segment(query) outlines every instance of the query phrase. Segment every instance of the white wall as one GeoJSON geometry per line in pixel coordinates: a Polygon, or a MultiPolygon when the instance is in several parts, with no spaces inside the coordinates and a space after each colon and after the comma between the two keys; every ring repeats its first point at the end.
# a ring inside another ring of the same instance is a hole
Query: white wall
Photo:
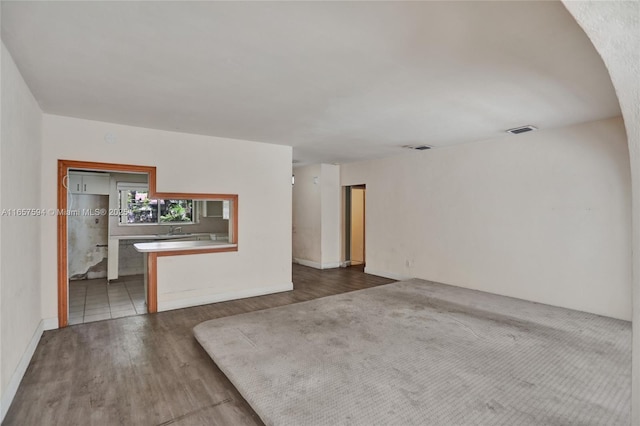
{"type": "MultiPolygon", "coordinates": [[[[239,194],[239,252],[163,257],[158,259],[158,308],[164,310],[232,298],[292,289],[291,274],[291,147],[162,131],[44,114],[43,124],[42,183],[41,205],[49,207],[56,207],[57,160],[62,159],[157,166],[157,190],[169,192],[226,193],[239,194]],[[105,142],[106,133],[115,134],[117,141],[111,144],[105,142]]],[[[56,261],[56,218],[48,217],[43,221],[42,252],[42,313],[44,318],[57,317],[56,261]]]]}
{"type": "Polygon", "coordinates": [[[640,325],[640,257],[636,254],[640,252],[640,81],[638,77],[640,73],[640,2],[634,1],[562,1],[590,38],[608,69],[619,100],[627,132],[632,176],[633,229],[633,292],[631,296],[633,303],[633,323],[632,410],[632,424],[636,425],[640,424],[640,325]]]}
{"type": "MultiPolygon", "coordinates": [[[[0,220],[1,238],[0,249],[2,256],[0,262],[0,325],[1,329],[0,354],[1,361],[0,378],[2,395],[0,411],[3,419],[13,398],[42,332],[41,314],[40,257],[41,218],[34,216],[12,216],[3,215],[0,220]]],[[[37,103],[21,76],[6,47],[2,43],[1,58],[1,105],[0,186],[0,209],[35,209],[40,207],[40,181],[42,113],[37,103]]]]}
{"type": "MultiPolygon", "coordinates": [[[[3,381],[3,377],[2,368],[0,367],[0,424],[4,418],[13,397],[7,394],[5,399],[5,392],[2,385],[3,381]]],[[[2,330],[3,326],[2,315],[2,293],[1,289],[2,283],[2,246],[0,243],[0,366],[4,365],[2,362],[3,361],[2,352],[2,330]]],[[[4,43],[0,43],[0,99],[4,98],[4,77],[3,66],[6,49],[4,43]]],[[[0,100],[0,141],[2,141],[4,128],[3,124],[4,120],[4,110],[2,107],[2,103],[0,100]]],[[[2,154],[1,143],[0,145],[0,206],[1,208],[2,192],[2,154]]],[[[2,222],[0,219],[0,241],[2,241],[2,222]]]]}
{"type": "Polygon", "coordinates": [[[293,172],[295,176],[295,183],[292,190],[292,216],[293,224],[292,253],[294,260],[320,265],[322,261],[321,246],[321,205],[320,164],[295,168],[293,172]]]}
{"type": "Polygon", "coordinates": [[[367,183],[367,211],[366,234],[367,271],[391,277],[416,277],[629,320],[631,316],[631,217],[629,160],[623,123],[619,117],[560,129],[541,131],[443,149],[412,153],[393,158],[344,165],[342,169],[342,185],[367,183]]]}
{"type": "Polygon", "coordinates": [[[325,268],[338,267],[341,261],[341,235],[342,213],[342,203],[340,185],[340,166],[329,164],[321,164],[321,203],[322,221],[321,225],[322,259],[322,263],[325,268]]]}
{"type": "Polygon", "coordinates": [[[294,170],[295,182],[293,190],[293,258],[295,262],[320,269],[339,267],[340,262],[341,250],[340,242],[341,228],[341,195],[339,183],[340,175],[340,169],[338,165],[322,164],[299,167],[294,170]]]}
{"type": "MultiPolygon", "coordinates": [[[[2,385],[3,381],[3,377],[2,368],[0,367],[0,423],[2,422],[11,400],[13,399],[13,395],[9,396],[8,393],[5,402],[5,393],[2,385]]],[[[2,316],[2,293],[1,289],[2,283],[2,244],[0,244],[0,366],[3,366],[2,359],[2,329],[3,325],[2,316]]],[[[4,43],[0,43],[0,99],[4,97],[4,82],[2,69],[3,69],[4,56],[6,51],[4,43]]],[[[4,117],[4,110],[2,107],[2,102],[0,102],[0,141],[2,140],[4,125],[3,127],[4,117]]],[[[0,206],[1,208],[2,192],[2,150],[0,144],[0,206]]],[[[2,222],[0,219],[0,241],[2,241],[2,222]]]]}

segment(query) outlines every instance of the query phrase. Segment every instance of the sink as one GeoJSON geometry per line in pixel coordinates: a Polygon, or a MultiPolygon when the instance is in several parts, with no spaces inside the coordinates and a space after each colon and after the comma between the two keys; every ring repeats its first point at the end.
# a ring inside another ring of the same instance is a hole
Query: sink
{"type": "Polygon", "coordinates": [[[171,234],[156,234],[156,237],[161,238],[177,238],[188,237],[192,235],[192,233],[175,233],[171,234]]]}

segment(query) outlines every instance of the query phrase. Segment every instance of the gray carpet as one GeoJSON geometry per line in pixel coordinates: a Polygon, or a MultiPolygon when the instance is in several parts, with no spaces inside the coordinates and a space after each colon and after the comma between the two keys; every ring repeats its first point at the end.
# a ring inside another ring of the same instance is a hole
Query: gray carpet
{"type": "Polygon", "coordinates": [[[208,321],[193,328],[196,338],[267,425],[629,425],[630,418],[631,326],[629,322],[418,280],[411,280],[262,311],[208,321]]]}

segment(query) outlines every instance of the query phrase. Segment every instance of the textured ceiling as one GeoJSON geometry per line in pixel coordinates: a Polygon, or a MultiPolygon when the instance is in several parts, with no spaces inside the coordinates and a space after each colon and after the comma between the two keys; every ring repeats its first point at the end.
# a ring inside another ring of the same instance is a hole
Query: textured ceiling
{"type": "Polygon", "coordinates": [[[503,134],[504,129],[529,123],[547,129],[621,114],[608,73],[593,46],[560,2],[89,2],[2,2],[2,37],[44,112],[153,128],[289,145],[294,147],[294,158],[301,163],[337,163],[397,154],[405,144],[429,144],[437,147],[486,139],[503,134]]]}

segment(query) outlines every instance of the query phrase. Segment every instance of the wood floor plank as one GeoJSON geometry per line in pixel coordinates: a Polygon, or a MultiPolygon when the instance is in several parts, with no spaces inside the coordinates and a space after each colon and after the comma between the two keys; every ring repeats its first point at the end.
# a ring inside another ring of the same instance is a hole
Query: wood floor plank
{"type": "Polygon", "coordinates": [[[361,267],[319,270],[293,264],[293,291],[154,314],[128,317],[77,325],[44,333],[5,419],[3,425],[103,425],[122,424],[188,426],[195,425],[262,425],[259,418],[193,337],[192,328],[203,321],[310,300],[317,298],[390,283],[389,279],[364,274],[361,267]]]}

